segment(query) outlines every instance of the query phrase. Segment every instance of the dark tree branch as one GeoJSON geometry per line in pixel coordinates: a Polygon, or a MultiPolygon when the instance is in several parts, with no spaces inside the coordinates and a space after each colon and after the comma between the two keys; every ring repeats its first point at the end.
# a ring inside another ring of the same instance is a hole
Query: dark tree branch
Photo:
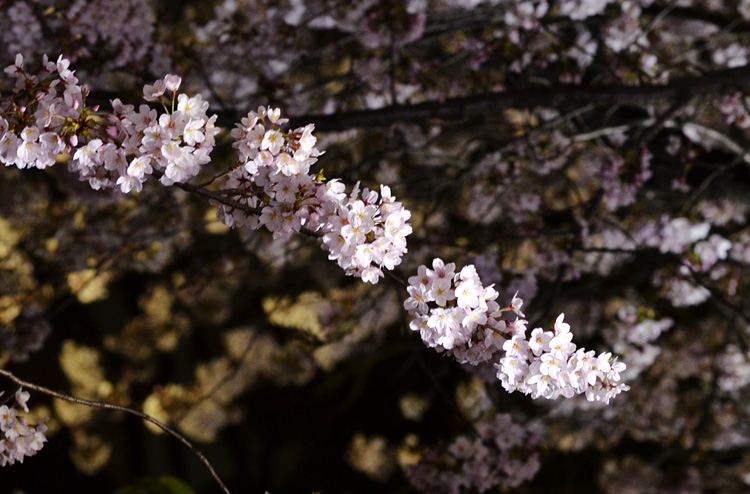
{"type": "MultiPolygon", "coordinates": [[[[289,125],[293,128],[315,123],[317,131],[340,131],[358,128],[370,128],[387,127],[395,123],[426,123],[433,120],[458,122],[473,118],[487,117],[509,109],[528,109],[538,107],[551,107],[565,111],[588,105],[641,105],[646,103],[688,101],[694,98],[750,87],[750,64],[740,67],[713,71],[699,76],[681,78],[667,84],[657,85],[628,86],[620,85],[592,86],[557,85],[524,89],[511,89],[500,92],[405,105],[392,106],[378,109],[343,112],[326,115],[303,115],[290,118],[289,125]]],[[[217,125],[231,129],[245,114],[239,110],[218,111],[217,125]]],[[[109,100],[116,96],[112,93],[94,92],[86,99],[89,104],[99,104],[106,108],[109,100]]]]}
{"type": "Polygon", "coordinates": [[[226,486],[215,471],[212,465],[200,451],[182,435],[150,416],[142,412],[123,406],[104,402],[100,402],[78,398],[52,390],[48,388],[28,382],[17,377],[7,370],[0,369],[0,374],[20,386],[66,401],[94,408],[98,408],[118,411],[128,413],[153,424],[166,433],[183,443],[206,467],[209,471],[211,475],[225,494],[231,494],[226,486]]]}
{"type": "MultiPolygon", "coordinates": [[[[663,85],[629,86],[615,85],[594,87],[562,85],[545,88],[515,89],[494,93],[378,109],[338,113],[327,115],[307,115],[290,118],[290,127],[297,127],[314,122],[318,131],[337,131],[358,128],[386,127],[399,122],[423,123],[431,120],[454,121],[463,121],[471,118],[484,117],[512,108],[552,107],[563,110],[590,104],[609,105],[613,104],[632,105],[661,101],[689,100],[696,97],[739,89],[750,85],[750,65],[715,71],[700,76],[683,78],[663,85]]],[[[221,112],[218,119],[219,125],[232,126],[238,115],[221,112]]]]}

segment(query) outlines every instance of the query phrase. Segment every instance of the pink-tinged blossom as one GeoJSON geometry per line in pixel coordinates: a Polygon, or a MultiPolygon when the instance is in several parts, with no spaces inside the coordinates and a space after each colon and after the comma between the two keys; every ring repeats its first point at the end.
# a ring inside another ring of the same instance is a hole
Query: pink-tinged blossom
{"type": "Polygon", "coordinates": [[[496,301],[498,294],[492,287],[484,288],[473,266],[466,267],[456,274],[454,263],[446,264],[439,258],[432,262],[433,270],[420,265],[417,275],[409,278],[408,297],[403,306],[414,319],[409,327],[414,331],[418,331],[425,344],[447,353],[461,363],[477,365],[483,362],[493,362],[497,370],[497,377],[508,392],[519,391],[534,398],[543,397],[548,399],[585,393],[588,399],[606,402],[629,387],[619,382],[621,373],[626,367],[608,352],[597,356],[577,347],[572,341],[573,336],[563,314],[558,315],[552,331],[536,328],[526,337],[527,321],[518,317],[513,321],[503,319],[505,313],[519,313],[523,303],[516,293],[507,307],[501,307],[496,301]],[[446,294],[458,292],[453,297],[446,294]]]}
{"type": "Polygon", "coordinates": [[[555,322],[554,329],[555,334],[558,335],[566,333],[569,333],[570,329],[570,325],[564,322],[563,323],[564,314],[560,314],[557,318],[555,322]]]}
{"type": "Polygon", "coordinates": [[[139,192],[142,190],[142,186],[143,182],[137,177],[121,175],[116,181],[116,185],[119,185],[122,192],[127,194],[132,191],[139,192]]]}
{"type": "Polygon", "coordinates": [[[278,155],[284,142],[284,136],[279,132],[274,130],[270,130],[266,132],[261,143],[261,150],[267,150],[274,155],[278,155]]]}
{"type": "Polygon", "coordinates": [[[57,64],[50,62],[45,55],[42,69],[36,75],[23,70],[23,57],[18,55],[14,65],[7,67],[5,72],[11,77],[16,79],[16,84],[9,99],[4,103],[9,107],[0,108],[5,115],[0,124],[0,161],[7,166],[14,165],[20,168],[45,168],[55,163],[55,155],[72,151],[65,143],[75,146],[78,137],[74,129],[64,128],[66,121],[80,119],[84,108],[83,100],[88,90],[78,85],[78,81],[67,68],[65,59],[60,58],[57,64]]]}
{"type": "Polygon", "coordinates": [[[22,54],[18,53],[15,58],[15,64],[5,67],[4,72],[9,75],[14,76],[23,76],[23,58],[22,54]]]}
{"type": "Polygon", "coordinates": [[[167,91],[174,93],[178,90],[181,84],[182,80],[180,76],[172,74],[165,76],[164,81],[164,85],[167,91]]]}
{"type": "Polygon", "coordinates": [[[530,348],[536,357],[540,356],[544,352],[549,352],[550,350],[549,342],[550,342],[553,336],[552,332],[546,332],[541,328],[537,328],[532,331],[529,342],[530,348]]]}
{"type": "Polygon", "coordinates": [[[44,434],[47,430],[46,417],[42,419],[35,425],[29,424],[26,418],[19,416],[17,408],[29,412],[27,403],[29,399],[29,393],[20,389],[15,394],[15,402],[12,406],[4,405],[0,406],[0,431],[3,438],[0,442],[0,466],[12,465],[16,462],[23,463],[24,458],[32,456],[42,449],[43,445],[47,440],[44,434]]]}
{"type": "Polygon", "coordinates": [[[521,358],[526,358],[529,352],[529,343],[524,337],[519,335],[514,335],[511,339],[507,340],[503,345],[503,349],[506,353],[507,356],[521,358]]]}
{"type": "MultiPolygon", "coordinates": [[[[206,116],[207,104],[199,98],[181,98],[185,108],[190,107],[191,115],[180,109],[162,114],[142,104],[138,111],[116,99],[112,101],[113,113],[105,122],[85,118],[94,112],[85,106],[86,86],[79,86],[68,60],[61,57],[54,64],[45,57],[42,72],[32,77],[22,70],[23,57],[18,56],[16,65],[6,72],[23,82],[25,91],[34,95],[23,109],[35,119],[34,125],[26,125],[19,131],[19,122],[4,120],[0,123],[0,162],[22,168],[30,167],[43,168],[54,165],[56,155],[66,152],[72,155],[68,167],[94,189],[119,187],[122,192],[140,191],[148,176],[156,170],[164,174],[161,181],[165,185],[189,180],[200,172],[200,165],[209,162],[209,154],[215,143],[214,138],[218,131],[214,124],[217,117],[206,116]],[[85,121],[87,126],[73,127],[65,123],[72,121],[85,121]]],[[[143,88],[146,100],[159,99],[167,89],[175,96],[180,80],[176,75],[167,77],[143,88]]]]}
{"type": "Polygon", "coordinates": [[[716,234],[712,234],[707,240],[701,241],[694,246],[693,251],[700,260],[699,264],[693,266],[694,270],[702,272],[708,271],[720,260],[726,259],[729,251],[733,244],[728,240],[716,234]]]}
{"type": "Polygon", "coordinates": [[[569,332],[562,332],[564,333],[559,333],[550,340],[549,344],[551,353],[560,357],[565,357],[575,351],[575,345],[571,343],[573,335],[569,332]]]}
{"type": "Polygon", "coordinates": [[[185,114],[189,119],[199,119],[207,112],[209,105],[208,101],[203,101],[201,93],[191,97],[183,93],[178,95],[177,100],[178,102],[177,109],[185,114]]]}
{"type": "Polygon", "coordinates": [[[337,262],[347,275],[356,276],[367,282],[376,283],[384,276],[383,269],[392,269],[399,264],[406,250],[406,236],[412,232],[409,222],[410,213],[392,196],[388,187],[381,186],[380,194],[374,190],[365,189],[360,192],[359,183],[347,194],[343,185],[337,180],[324,181],[310,173],[310,168],[322,153],[315,146],[316,141],[312,124],[285,132],[279,127],[288,121],[281,117],[278,109],[259,107],[257,111],[251,112],[232,131],[241,167],[229,173],[227,186],[239,191],[228,198],[241,203],[253,197],[263,197],[259,212],[247,213],[224,205],[220,206],[219,218],[230,226],[266,227],[277,237],[286,237],[304,228],[320,233],[323,248],[327,251],[329,259],[337,262]]]}
{"type": "Polygon", "coordinates": [[[523,300],[518,297],[518,292],[516,292],[511,302],[510,306],[517,315],[521,317],[525,317],[524,313],[520,310],[523,305],[523,300]]]}
{"type": "Polygon", "coordinates": [[[461,435],[456,438],[446,447],[431,451],[422,457],[418,463],[406,467],[406,474],[413,486],[419,491],[429,493],[458,493],[467,490],[473,492],[487,492],[498,487],[509,489],[533,478],[540,467],[537,452],[528,452],[538,438],[531,428],[515,422],[509,414],[495,414],[487,414],[475,422],[475,435],[461,435]]]}
{"type": "Polygon", "coordinates": [[[193,146],[202,143],[206,137],[202,130],[205,124],[204,119],[200,118],[198,119],[190,120],[185,126],[183,130],[183,141],[189,146],[193,146]]]}

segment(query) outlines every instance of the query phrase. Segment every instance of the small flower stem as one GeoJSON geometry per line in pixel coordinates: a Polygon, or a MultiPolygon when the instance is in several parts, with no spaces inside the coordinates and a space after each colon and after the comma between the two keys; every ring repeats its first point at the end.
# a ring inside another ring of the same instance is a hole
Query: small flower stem
{"type": "Polygon", "coordinates": [[[143,420],[150,422],[166,433],[172,436],[181,442],[191,450],[206,467],[209,471],[211,475],[225,494],[232,494],[215,471],[212,465],[200,451],[182,435],[154,418],[142,412],[123,406],[103,402],[99,402],[78,398],[55,391],[48,388],[25,381],[17,377],[10,372],[4,369],[0,369],[0,374],[22,387],[29,389],[66,401],[94,408],[98,408],[121,411],[135,416],[143,420]]]}
{"type": "Polygon", "coordinates": [[[405,288],[408,288],[409,284],[404,280],[395,274],[391,271],[387,269],[385,269],[385,274],[399,284],[405,288]]]}

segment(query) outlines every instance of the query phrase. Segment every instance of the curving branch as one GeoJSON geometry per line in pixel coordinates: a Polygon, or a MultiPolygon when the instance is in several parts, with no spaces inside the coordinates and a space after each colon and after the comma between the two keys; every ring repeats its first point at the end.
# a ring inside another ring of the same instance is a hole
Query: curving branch
{"type": "Polygon", "coordinates": [[[183,436],[174,430],[152,417],[140,411],[119,405],[94,401],[78,398],[55,391],[48,388],[25,381],[19,378],[10,372],[4,369],[0,369],[0,375],[4,376],[21,387],[26,388],[69,402],[87,406],[93,408],[97,408],[121,411],[135,416],[153,424],[166,433],[172,436],[184,444],[206,467],[223,492],[227,494],[231,493],[215,471],[211,464],[204,455],[183,436]]]}
{"type": "Polygon", "coordinates": [[[238,375],[247,357],[257,341],[257,338],[254,334],[249,340],[239,358],[233,362],[232,369],[218,382],[207,392],[188,408],[176,414],[171,420],[178,425],[184,420],[186,416],[200,405],[215,396],[220,389],[238,375]]]}

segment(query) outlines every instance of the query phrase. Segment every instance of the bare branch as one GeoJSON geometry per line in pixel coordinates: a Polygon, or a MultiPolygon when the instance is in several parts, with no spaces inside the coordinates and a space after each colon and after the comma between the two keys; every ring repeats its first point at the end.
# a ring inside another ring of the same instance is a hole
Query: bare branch
{"type": "Polygon", "coordinates": [[[206,467],[214,479],[219,485],[225,494],[232,494],[215,471],[211,464],[202,453],[183,436],[174,430],[152,417],[142,412],[123,406],[103,402],[99,402],[78,398],[55,391],[48,388],[25,381],[17,377],[10,372],[4,369],[0,369],[0,375],[4,376],[18,385],[65,401],[87,406],[93,408],[97,408],[121,411],[135,416],[153,424],[163,431],[177,439],[190,449],[206,467]]]}

